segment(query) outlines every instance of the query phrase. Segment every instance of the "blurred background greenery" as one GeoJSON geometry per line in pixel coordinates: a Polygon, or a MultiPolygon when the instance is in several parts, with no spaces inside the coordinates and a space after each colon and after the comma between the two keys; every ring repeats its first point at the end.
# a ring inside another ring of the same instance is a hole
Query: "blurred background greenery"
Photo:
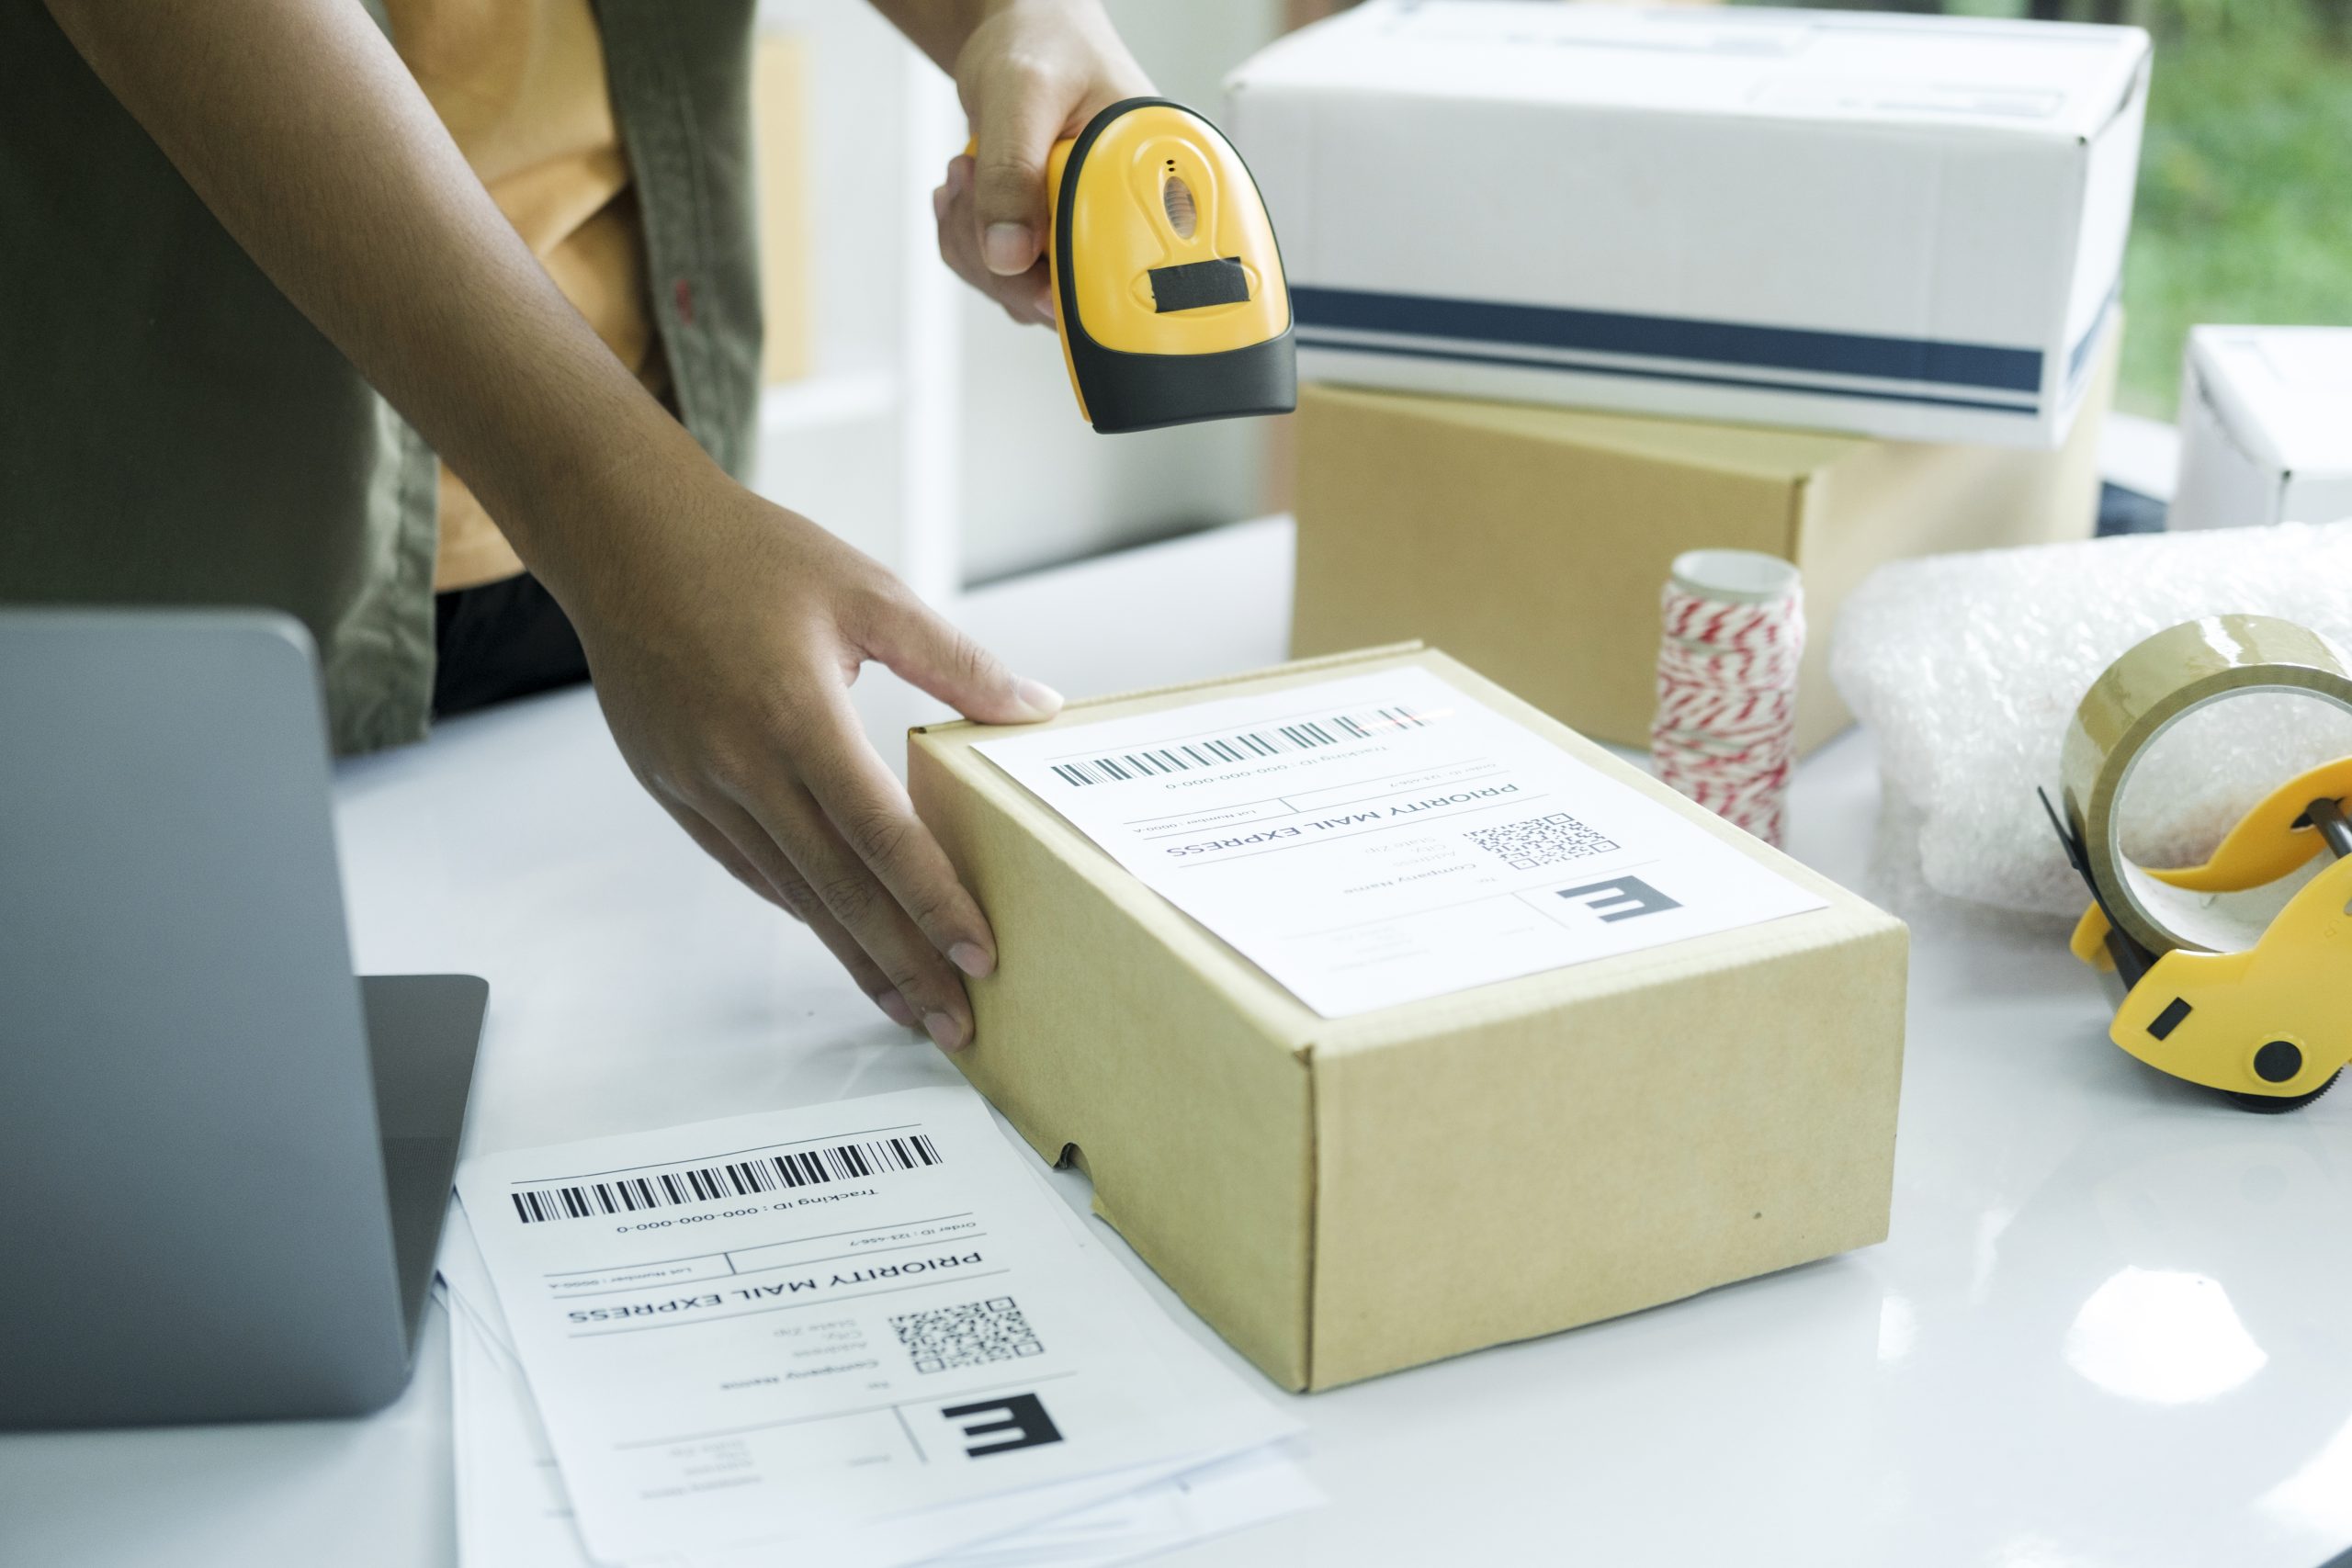
{"type": "Polygon", "coordinates": [[[2154,62],[2134,220],[2122,282],[2128,321],[2118,406],[2129,412],[2170,420],[2175,414],[2182,349],[2188,327],[2199,322],[2352,325],[2352,0],[1844,0],[1856,8],[1923,10],[2138,25],[2155,38],[2154,62]]]}
{"type": "Polygon", "coordinates": [[[2193,322],[2352,324],[2352,0],[2159,0],[2135,17],[2157,37],[2147,129],[2123,288],[2129,316],[2120,405],[2132,412],[2170,419],[2175,410],[2182,339],[2193,322]]]}

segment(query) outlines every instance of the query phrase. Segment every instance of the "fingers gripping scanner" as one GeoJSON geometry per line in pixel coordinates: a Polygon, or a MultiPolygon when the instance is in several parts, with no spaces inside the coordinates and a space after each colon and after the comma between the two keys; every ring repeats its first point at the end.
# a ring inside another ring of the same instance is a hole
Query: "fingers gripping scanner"
{"type": "Polygon", "coordinates": [[[2068,857],[2093,896],[2069,942],[2078,960],[2118,976],[2126,989],[2109,1033],[2118,1046],[2165,1073],[2219,1091],[2245,1109],[2274,1112],[2301,1108],[2327,1091],[2352,1055],[2352,756],[2330,761],[2286,781],[2242,818],[2201,865],[2154,870],[2135,865],[2120,852],[2116,807],[2132,768],[2157,735],[2193,708],[2237,691],[2301,691],[2352,710],[2352,668],[2327,639],[2273,617],[2227,615],[2173,627],[2135,647],[2095,682],[2070,728],[2064,755],[2064,817],[2042,796],[2068,857]]]}
{"type": "Polygon", "coordinates": [[[1051,228],[1047,256],[1061,341],[1080,412],[1099,433],[1122,433],[1219,418],[1286,413],[1295,406],[1295,367],[1290,301],[1272,227],[1257,187],[1238,153],[1208,120],[1179,104],[1137,97],[1106,107],[1073,139],[1052,148],[1046,170],[1051,228]]]}

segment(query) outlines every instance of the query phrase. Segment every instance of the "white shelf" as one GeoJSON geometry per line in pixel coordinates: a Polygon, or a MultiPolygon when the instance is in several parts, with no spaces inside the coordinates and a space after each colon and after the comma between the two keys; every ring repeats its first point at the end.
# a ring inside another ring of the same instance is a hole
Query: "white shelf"
{"type": "Polygon", "coordinates": [[[758,417],[761,439],[890,416],[899,404],[899,379],[888,370],[878,369],[822,373],[764,388],[761,393],[758,417]]]}

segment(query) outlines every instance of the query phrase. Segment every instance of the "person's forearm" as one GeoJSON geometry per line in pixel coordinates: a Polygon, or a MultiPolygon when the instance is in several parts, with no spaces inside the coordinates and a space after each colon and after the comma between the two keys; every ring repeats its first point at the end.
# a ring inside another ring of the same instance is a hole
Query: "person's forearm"
{"type": "Polygon", "coordinates": [[[1004,8],[1014,0],[871,0],[873,6],[940,68],[953,76],[958,56],[978,25],[992,11],[1004,8]]]}
{"type": "Polygon", "coordinates": [[[491,200],[394,51],[357,5],[301,0],[49,0],[54,17],[86,60],[267,276],[401,412],[479,495],[524,558],[562,598],[595,593],[611,553],[577,536],[619,510],[594,502],[613,490],[707,461],[566,301],[491,200]]]}
{"type": "MultiPolygon", "coordinates": [[[[637,778],[690,837],[741,882],[802,919],[884,1013],[953,1049],[972,1038],[972,1012],[959,976],[989,975],[997,956],[987,920],[865,734],[845,689],[874,660],[982,724],[1050,718],[1061,699],[971,643],[882,567],[820,526],[729,481],[571,310],[496,209],[399,59],[353,0],[49,0],[66,33],[266,273],[442,453],[570,612],[616,741],[637,778]]],[[[974,5],[888,6],[932,47],[963,62],[958,84],[1000,187],[992,224],[1023,231],[1015,283],[1037,314],[1043,164],[1054,134],[1133,88],[1141,76],[1091,0],[975,0],[974,5]]],[[[976,271],[978,228],[968,207],[953,216],[959,269],[976,271]]]]}
{"type": "Polygon", "coordinates": [[[1050,322],[1054,318],[1040,254],[1046,226],[1045,183],[1049,149],[1057,139],[1077,135],[1088,118],[1118,99],[1150,93],[1150,83],[1107,19],[1099,0],[871,0],[876,9],[955,80],[973,132],[974,156],[954,159],[933,201],[944,259],[965,278],[998,300],[1016,321],[1050,322]]]}
{"type": "Polygon", "coordinates": [[[1054,57],[1068,44],[1076,42],[1148,88],[1097,0],[870,0],[873,6],[966,91],[967,110],[972,107],[968,64],[964,52],[986,26],[1001,39],[1021,39],[1019,46],[987,50],[990,65],[1017,80],[1024,73],[1042,81],[1066,73],[1066,62],[1054,57]]]}

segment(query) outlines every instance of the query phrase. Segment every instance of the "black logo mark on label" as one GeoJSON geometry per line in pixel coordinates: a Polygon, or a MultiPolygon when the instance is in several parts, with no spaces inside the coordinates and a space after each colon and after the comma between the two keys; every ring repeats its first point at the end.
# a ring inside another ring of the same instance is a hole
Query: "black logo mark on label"
{"type": "Polygon", "coordinates": [[[941,1415],[957,1424],[967,1440],[1001,1433],[1012,1434],[996,1441],[967,1445],[967,1457],[978,1457],[1065,1440],[1035,1394],[1023,1393],[996,1400],[944,1408],[941,1415]],[[997,1415],[1001,1419],[966,1423],[966,1417],[997,1415]]]}
{"type": "Polygon", "coordinates": [[[1611,880],[1555,890],[1558,897],[1583,904],[1605,922],[1613,922],[1681,908],[1680,903],[1637,877],[1623,876],[1611,880]]]}

